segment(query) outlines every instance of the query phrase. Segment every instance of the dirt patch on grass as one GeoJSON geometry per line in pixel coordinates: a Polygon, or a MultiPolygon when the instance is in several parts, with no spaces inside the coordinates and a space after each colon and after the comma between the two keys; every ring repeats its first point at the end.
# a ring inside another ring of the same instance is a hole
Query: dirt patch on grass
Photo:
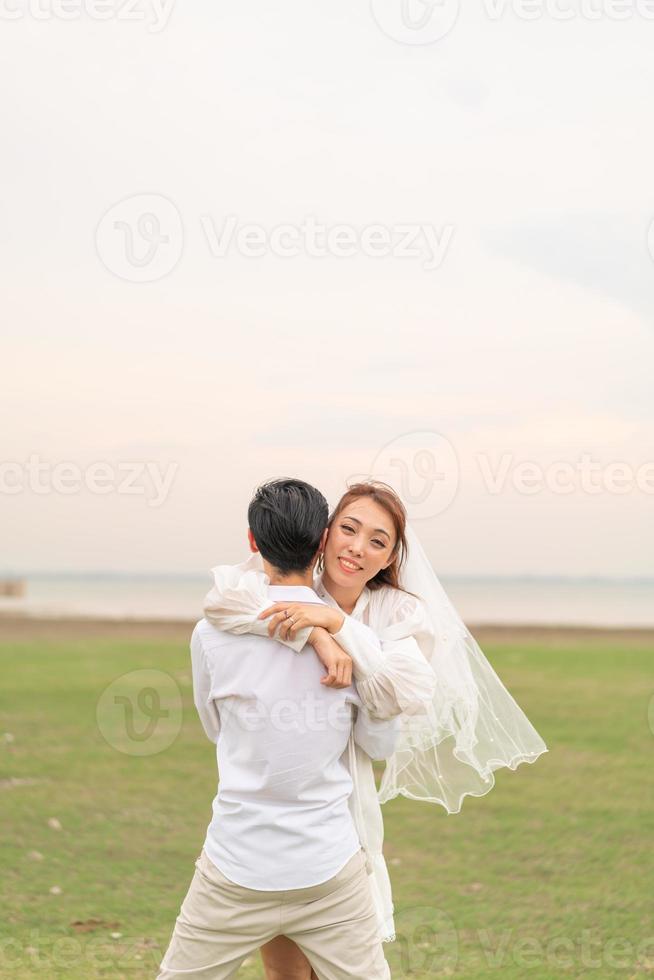
{"type": "MultiPolygon", "coordinates": [[[[81,638],[128,638],[188,640],[195,623],[191,621],[112,620],[73,618],[42,619],[13,615],[0,617],[0,640],[28,640],[34,638],[65,639],[81,638]]],[[[470,630],[480,644],[505,644],[536,643],[553,646],[584,641],[626,642],[654,646],[654,629],[601,628],[542,625],[482,624],[468,624],[470,630]]]]}
{"type": "Polygon", "coordinates": [[[0,641],[28,641],[34,639],[65,640],[81,638],[116,639],[159,639],[189,641],[195,622],[187,621],[65,619],[40,619],[28,617],[8,617],[0,616],[0,641]]]}

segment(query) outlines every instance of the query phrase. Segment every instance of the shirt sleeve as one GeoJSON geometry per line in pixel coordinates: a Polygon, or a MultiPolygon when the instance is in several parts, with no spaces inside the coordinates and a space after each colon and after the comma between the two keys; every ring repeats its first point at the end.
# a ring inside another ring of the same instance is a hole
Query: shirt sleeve
{"type": "Polygon", "coordinates": [[[435,695],[436,678],[429,660],[433,646],[434,632],[421,601],[408,593],[393,589],[387,592],[378,610],[375,630],[349,617],[345,619],[342,629],[333,635],[353,661],[353,671],[361,701],[375,718],[389,718],[401,713],[412,714],[425,714],[435,695]]]}
{"type": "Polygon", "coordinates": [[[194,702],[207,737],[213,742],[217,742],[220,731],[220,718],[215,701],[210,697],[212,685],[212,678],[207,664],[201,636],[198,626],[196,626],[193,632],[190,645],[191,653],[193,688],[194,702]]]}
{"type": "Polygon", "coordinates": [[[395,750],[400,730],[400,717],[382,720],[373,718],[367,708],[362,705],[357,708],[357,716],[354,725],[354,740],[371,759],[380,761],[389,758],[395,750]]]}
{"type": "MultiPolygon", "coordinates": [[[[269,619],[258,619],[258,614],[273,605],[273,601],[267,596],[265,601],[257,611],[253,620],[248,621],[248,632],[256,635],[268,637],[268,631],[269,619]]],[[[274,638],[281,642],[296,652],[300,652],[304,648],[313,629],[312,625],[298,629],[293,639],[283,639],[277,635],[274,638]]]]}
{"type": "MultiPolygon", "coordinates": [[[[223,565],[212,568],[213,586],[205,598],[204,609],[204,617],[220,630],[237,634],[248,633],[267,637],[269,620],[258,619],[259,614],[273,604],[267,592],[269,581],[267,575],[256,567],[255,561],[251,558],[247,562],[233,566],[223,565]]],[[[312,631],[312,626],[297,630],[294,639],[279,640],[296,652],[300,652],[305,646],[312,631]]]]}
{"type": "Polygon", "coordinates": [[[343,625],[340,630],[331,635],[352,660],[354,677],[357,682],[371,676],[384,666],[384,656],[380,641],[371,628],[345,614],[343,625]]]}

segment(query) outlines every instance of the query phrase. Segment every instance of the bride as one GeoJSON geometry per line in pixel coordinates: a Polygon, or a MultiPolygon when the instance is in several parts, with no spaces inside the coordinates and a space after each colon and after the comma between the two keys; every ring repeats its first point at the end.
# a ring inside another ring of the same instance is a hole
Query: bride
{"type": "MultiPolygon", "coordinates": [[[[353,782],[350,807],[364,852],[382,940],[395,940],[391,886],[382,851],[383,823],[380,804],[398,795],[442,805],[448,813],[459,813],[464,796],[484,796],[494,785],[493,771],[504,766],[514,770],[522,762],[533,763],[548,748],[504,686],[452,606],[410,525],[401,499],[390,487],[375,480],[350,485],[330,516],[324,550],[318,562],[314,588],[323,603],[270,603],[267,592],[268,579],[257,551],[244,564],[212,568],[214,584],[205,601],[205,616],[220,629],[273,635],[299,652],[326,632],[350,658],[360,700],[380,719],[401,715],[401,731],[396,751],[387,761],[378,791],[370,758],[350,739],[348,763],[353,782]]],[[[310,963],[296,944],[280,935],[260,948],[267,980],[317,980],[310,963]]]]}

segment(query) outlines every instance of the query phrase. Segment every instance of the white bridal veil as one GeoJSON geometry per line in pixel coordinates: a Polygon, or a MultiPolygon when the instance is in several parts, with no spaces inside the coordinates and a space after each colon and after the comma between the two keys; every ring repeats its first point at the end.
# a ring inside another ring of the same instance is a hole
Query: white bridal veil
{"type": "Polygon", "coordinates": [[[494,770],[505,767],[515,770],[522,761],[532,763],[549,749],[498,677],[446,594],[413,528],[407,523],[407,557],[400,575],[400,585],[423,601],[434,629],[433,649],[429,658],[437,679],[434,698],[424,715],[402,715],[402,728],[396,752],[387,761],[378,796],[382,803],[400,794],[412,799],[439,803],[450,813],[459,813],[464,795],[482,796],[494,786],[494,770]]]}

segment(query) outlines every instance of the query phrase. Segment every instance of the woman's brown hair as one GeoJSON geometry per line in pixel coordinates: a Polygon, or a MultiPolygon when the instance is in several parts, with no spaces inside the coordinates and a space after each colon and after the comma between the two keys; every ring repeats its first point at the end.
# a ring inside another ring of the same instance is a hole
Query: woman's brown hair
{"type": "MultiPolygon", "coordinates": [[[[404,591],[400,583],[400,572],[407,553],[406,531],[406,511],[400,499],[390,486],[380,481],[371,480],[354,484],[348,488],[336,506],[328,521],[329,529],[341,512],[353,501],[367,496],[384,509],[390,517],[394,526],[396,538],[392,554],[392,560],[388,567],[379,571],[374,577],[367,582],[367,587],[373,591],[386,585],[404,591]]],[[[318,562],[319,571],[323,570],[324,562],[322,554],[318,562]]]]}

